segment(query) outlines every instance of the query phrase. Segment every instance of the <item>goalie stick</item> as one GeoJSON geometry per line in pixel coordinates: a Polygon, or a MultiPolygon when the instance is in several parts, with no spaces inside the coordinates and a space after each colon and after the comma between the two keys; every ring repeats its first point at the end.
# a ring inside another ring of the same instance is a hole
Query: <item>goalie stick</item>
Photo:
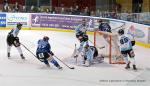
{"type": "MultiPolygon", "coordinates": [[[[104,46],[100,46],[102,47],[95,46],[100,49],[102,49],[106,47],[104,46]]],[[[89,41],[93,44],[93,43],[90,39],[89,41]]]]}

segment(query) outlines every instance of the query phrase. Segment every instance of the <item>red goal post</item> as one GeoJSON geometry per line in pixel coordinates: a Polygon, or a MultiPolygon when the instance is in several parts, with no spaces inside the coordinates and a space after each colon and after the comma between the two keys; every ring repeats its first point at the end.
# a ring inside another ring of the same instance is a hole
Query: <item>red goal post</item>
{"type": "Polygon", "coordinates": [[[125,64],[124,59],[123,61],[123,57],[120,53],[120,52],[117,42],[118,41],[117,38],[117,34],[107,32],[101,31],[95,31],[94,34],[94,46],[97,47],[98,51],[98,53],[104,56],[104,57],[108,57],[109,59],[109,63],[112,64],[125,64]],[[100,48],[103,47],[105,48],[100,48]]]}

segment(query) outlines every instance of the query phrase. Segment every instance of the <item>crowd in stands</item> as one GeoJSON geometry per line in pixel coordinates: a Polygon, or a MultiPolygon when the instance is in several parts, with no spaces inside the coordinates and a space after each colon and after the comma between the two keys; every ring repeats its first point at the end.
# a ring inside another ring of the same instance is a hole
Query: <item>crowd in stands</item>
{"type": "MultiPolygon", "coordinates": [[[[12,5],[13,4],[9,5],[10,4],[6,1],[8,0],[4,0],[2,10],[2,12],[21,12],[25,13],[23,12],[28,13],[40,13],[40,12],[52,14],[63,14],[76,15],[89,16],[93,16],[100,17],[109,18],[120,19],[128,21],[139,22],[140,18],[139,20],[140,15],[135,13],[128,12],[124,13],[121,13],[121,11],[122,10],[118,9],[122,7],[119,5],[116,6],[118,7],[114,7],[114,8],[111,12],[109,11],[101,11],[98,9],[95,11],[90,10],[88,7],[86,7],[82,9],[80,9],[78,5],[73,6],[75,7],[71,6],[70,8],[60,7],[53,7],[47,6],[41,7],[43,6],[38,6],[38,7],[33,5],[31,6],[23,6],[18,4],[18,2],[16,2],[16,3],[12,5]]],[[[148,20],[148,24],[150,24],[150,20],[149,22],[150,19],[145,18],[147,19],[145,20],[148,20]]],[[[150,13],[146,14],[149,15],[149,14],[150,13]]],[[[147,17],[150,18],[150,16],[147,17]]]]}

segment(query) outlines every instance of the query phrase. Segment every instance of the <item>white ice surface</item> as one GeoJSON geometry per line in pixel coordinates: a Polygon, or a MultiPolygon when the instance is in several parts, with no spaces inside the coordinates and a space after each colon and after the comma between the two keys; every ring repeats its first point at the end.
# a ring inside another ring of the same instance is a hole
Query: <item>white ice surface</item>
{"type": "MultiPolygon", "coordinates": [[[[135,46],[134,51],[135,49],[136,57],[136,61],[138,69],[138,71],[128,70],[128,71],[124,69],[124,65],[111,65],[107,63],[109,59],[105,59],[105,62],[98,65],[99,66],[85,67],[77,66],[73,64],[67,62],[69,66],[73,66],[76,68],[73,70],[69,69],[66,67],[60,62],[59,63],[63,66],[63,70],[59,70],[53,66],[51,64],[51,68],[46,68],[46,66],[42,63],[37,60],[32,54],[22,47],[23,52],[26,59],[25,61],[22,60],[19,55],[17,50],[13,47],[11,51],[11,59],[7,59],[7,52],[6,39],[7,33],[10,31],[6,30],[6,31],[2,30],[1,32],[0,30],[0,86],[150,86],[150,49],[142,48],[144,47],[135,46]],[[120,80],[118,81],[112,81],[114,80],[120,80]],[[138,80],[142,80],[139,83],[138,80]]],[[[74,35],[74,33],[61,32],[47,31],[36,31],[23,30],[19,32],[20,42],[24,44],[27,48],[28,47],[34,54],[37,46],[37,41],[45,35],[49,36],[50,37],[50,41],[52,48],[52,50],[55,54],[57,56],[62,60],[69,58],[72,54],[74,49],[74,44],[78,42],[74,35]]],[[[93,36],[90,36],[91,41],[92,40],[93,36]]]]}

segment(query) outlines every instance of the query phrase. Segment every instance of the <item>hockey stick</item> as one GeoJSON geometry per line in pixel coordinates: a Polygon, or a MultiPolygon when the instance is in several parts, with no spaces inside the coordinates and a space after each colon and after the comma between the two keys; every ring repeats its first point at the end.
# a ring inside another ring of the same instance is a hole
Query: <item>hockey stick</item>
{"type": "MultiPolygon", "coordinates": [[[[74,50],[76,54],[76,43],[75,45],[75,50],[74,50]]],[[[76,65],[77,63],[77,57],[76,59],[76,65]]]]}
{"type": "Polygon", "coordinates": [[[74,69],[76,68],[72,67],[69,66],[61,60],[56,56],[55,55],[53,56],[57,59],[70,69],[74,69]]]}
{"type": "Polygon", "coordinates": [[[28,49],[24,44],[21,44],[24,48],[30,52],[31,54],[37,58],[35,54],[28,49]]]}
{"type": "MultiPolygon", "coordinates": [[[[71,67],[69,66],[58,58],[58,57],[54,55],[55,59],[56,58],[69,68],[72,69],[74,69],[74,67],[71,67]]],[[[35,53],[34,55],[33,52],[30,51],[25,45],[21,44],[21,45],[33,55],[36,57],[35,53]]]]}
{"type": "MultiPolygon", "coordinates": [[[[106,47],[104,46],[100,46],[102,47],[95,46],[100,49],[102,49],[106,47]]],[[[93,44],[93,43],[90,39],[89,41],[93,44]]]]}

